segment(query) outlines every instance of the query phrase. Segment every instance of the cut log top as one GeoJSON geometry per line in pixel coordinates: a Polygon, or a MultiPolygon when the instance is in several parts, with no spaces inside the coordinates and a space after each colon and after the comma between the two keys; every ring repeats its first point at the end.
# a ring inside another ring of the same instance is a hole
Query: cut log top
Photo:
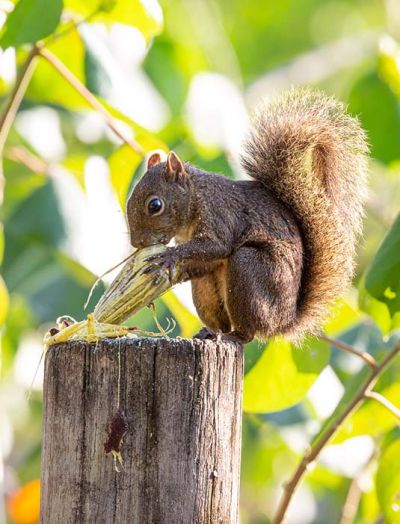
{"type": "Polygon", "coordinates": [[[237,523],[241,426],[241,400],[243,369],[243,350],[238,343],[159,338],[125,339],[105,340],[96,344],[71,342],[51,347],[46,354],[44,394],[44,425],[42,464],[41,523],[157,523],[161,524],[220,523],[237,523]],[[112,457],[106,454],[104,448],[114,418],[112,446],[123,436],[122,447],[123,469],[119,474],[114,469],[112,457]]]}

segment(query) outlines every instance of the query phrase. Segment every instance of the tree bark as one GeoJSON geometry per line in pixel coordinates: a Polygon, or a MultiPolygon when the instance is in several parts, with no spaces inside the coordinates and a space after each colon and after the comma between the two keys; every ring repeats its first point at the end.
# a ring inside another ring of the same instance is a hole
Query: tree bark
{"type": "Polygon", "coordinates": [[[230,524],[238,521],[238,506],[241,430],[241,406],[243,363],[243,348],[234,343],[160,338],[107,340],[94,344],[75,342],[53,346],[47,352],[45,366],[41,500],[41,522],[45,524],[93,523],[174,524],[230,524]],[[104,447],[111,422],[120,408],[125,413],[127,429],[122,446],[123,468],[120,473],[115,470],[111,456],[105,453],[104,447]]]}

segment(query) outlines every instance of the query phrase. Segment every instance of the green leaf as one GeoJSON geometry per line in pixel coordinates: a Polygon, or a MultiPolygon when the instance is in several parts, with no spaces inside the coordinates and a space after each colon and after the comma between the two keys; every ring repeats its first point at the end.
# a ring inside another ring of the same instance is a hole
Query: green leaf
{"type": "Polygon", "coordinates": [[[28,198],[35,191],[46,184],[46,178],[29,170],[24,166],[18,163],[5,158],[4,159],[4,171],[6,179],[6,183],[4,193],[4,200],[2,210],[5,223],[8,216],[10,216],[21,203],[28,198]]]}
{"type": "Polygon", "coordinates": [[[145,3],[138,0],[65,0],[65,7],[84,17],[91,16],[91,20],[102,22],[108,25],[116,22],[136,27],[144,36],[147,40],[159,33],[162,28],[162,11],[157,2],[152,2],[152,9],[146,8],[145,3]]]}
{"type": "Polygon", "coordinates": [[[91,49],[87,47],[86,49],[84,62],[86,81],[86,85],[93,94],[101,96],[105,96],[110,91],[111,85],[111,80],[106,71],[102,66],[95,53],[91,49]]]}
{"type": "Polygon", "coordinates": [[[365,279],[363,279],[360,284],[359,289],[359,307],[366,313],[375,321],[379,328],[382,334],[388,334],[392,326],[392,321],[389,310],[386,304],[379,301],[370,295],[365,288],[365,279]]]}
{"type": "Polygon", "coordinates": [[[244,411],[264,413],[282,410],[292,406],[302,400],[320,373],[328,363],[329,355],[329,349],[326,343],[312,339],[305,342],[302,347],[296,347],[283,338],[277,338],[270,342],[260,358],[245,377],[244,384],[244,411]]]}
{"type": "MultiPolygon", "coordinates": [[[[241,489],[252,492],[257,489],[262,489],[265,494],[266,486],[274,483],[278,475],[288,475],[291,468],[295,467],[297,459],[295,454],[281,436],[279,429],[275,426],[252,416],[245,415],[243,419],[243,428],[242,437],[243,441],[241,479],[241,489]]],[[[258,518],[254,523],[260,524],[260,521],[258,518]]]]}
{"type": "Polygon", "coordinates": [[[361,502],[360,504],[361,516],[360,514],[361,520],[358,522],[368,522],[372,523],[379,522],[379,518],[381,514],[377,497],[375,483],[371,483],[370,489],[362,494],[361,502]]]}
{"type": "Polygon", "coordinates": [[[125,205],[128,192],[134,174],[142,159],[141,155],[135,151],[129,146],[125,144],[113,152],[113,154],[109,157],[110,179],[122,209],[125,209],[125,205]]]}
{"type": "Polygon", "coordinates": [[[4,230],[3,225],[0,221],[0,266],[2,262],[4,254],[4,230]]]}
{"type": "Polygon", "coordinates": [[[381,457],[377,473],[376,483],[378,500],[387,522],[393,523],[400,522],[400,470],[399,466],[400,462],[400,439],[397,439],[385,449],[381,457]]]}
{"type": "Polygon", "coordinates": [[[384,35],[381,42],[381,46],[378,63],[378,69],[381,77],[390,87],[397,96],[400,96],[400,46],[395,40],[388,35],[384,35]]]}
{"type": "Polygon", "coordinates": [[[400,329],[400,312],[398,312],[393,316],[392,321],[392,329],[395,330],[400,329]]]}
{"type": "Polygon", "coordinates": [[[69,277],[73,278],[74,281],[83,287],[89,288],[93,285],[97,278],[91,272],[76,261],[72,259],[64,253],[58,251],[54,253],[55,262],[56,261],[69,277]]]}
{"type": "Polygon", "coordinates": [[[327,322],[324,325],[324,330],[329,336],[337,335],[349,329],[361,320],[361,314],[349,301],[343,298],[336,301],[333,305],[330,311],[327,322]]]}
{"type": "MultiPolygon", "coordinates": [[[[12,259],[20,254],[20,249],[24,250],[30,245],[42,242],[48,246],[59,246],[65,238],[65,227],[55,191],[53,182],[45,178],[45,184],[34,191],[25,199],[21,203],[7,219],[5,223],[5,229],[7,245],[5,256],[4,265],[9,265],[11,259],[12,259]]],[[[20,275],[23,267],[19,269],[12,263],[10,268],[16,275],[20,275]]],[[[12,289],[10,280],[6,279],[11,289],[12,289]]]]}
{"type": "Polygon", "coordinates": [[[12,366],[14,356],[18,349],[20,341],[26,332],[37,327],[37,321],[34,317],[33,313],[25,299],[20,295],[13,293],[10,298],[10,302],[5,326],[2,333],[1,344],[1,353],[2,357],[1,364],[1,373],[4,375],[12,366]]]}
{"type": "Polygon", "coordinates": [[[189,83],[189,79],[188,75],[185,76],[184,71],[176,57],[177,49],[173,46],[171,42],[160,36],[154,43],[149,50],[144,65],[145,70],[157,89],[169,105],[173,113],[179,115],[185,102],[189,83]]]}
{"type": "Polygon", "coordinates": [[[90,24],[85,24],[80,29],[80,34],[85,47],[84,67],[87,87],[92,93],[99,96],[106,97],[110,92],[112,84],[111,73],[105,65],[104,54],[104,46],[98,34],[90,24]]]}
{"type": "Polygon", "coordinates": [[[9,297],[8,293],[7,288],[3,279],[0,274],[0,326],[3,324],[6,318],[8,310],[9,304],[9,297]]]}
{"type": "Polygon", "coordinates": [[[0,45],[4,48],[11,46],[17,46],[28,43],[33,43],[51,34],[56,28],[60,19],[63,7],[63,0],[20,0],[8,17],[5,24],[5,30],[0,40],[0,45]]]}
{"type": "Polygon", "coordinates": [[[397,423],[396,426],[391,430],[387,432],[382,440],[381,445],[381,452],[382,452],[387,449],[387,447],[397,440],[400,439],[400,427],[397,423]]]}
{"type": "Polygon", "coordinates": [[[366,275],[365,284],[366,289],[373,297],[387,305],[391,314],[393,315],[400,310],[400,215],[399,215],[384,239],[366,275]]]}
{"type": "Polygon", "coordinates": [[[180,328],[180,334],[183,338],[187,338],[191,337],[198,332],[201,326],[200,320],[188,310],[176,296],[173,291],[170,291],[163,295],[161,299],[167,307],[171,312],[176,320],[180,328]]]}
{"type": "Polygon", "coordinates": [[[72,154],[67,157],[63,160],[62,165],[72,174],[79,184],[82,189],[85,190],[84,174],[84,170],[87,159],[87,156],[80,154],[72,154]]]}
{"type": "Polygon", "coordinates": [[[112,11],[115,7],[118,1],[119,0],[101,0],[100,5],[100,11],[105,12],[107,13],[112,11]]]}
{"type": "Polygon", "coordinates": [[[256,364],[259,360],[266,349],[265,345],[261,342],[257,340],[253,340],[253,341],[245,345],[244,352],[245,356],[244,363],[244,374],[247,375],[250,371],[256,364]]]}
{"type": "MultiPolygon", "coordinates": [[[[87,313],[83,307],[88,295],[90,288],[96,277],[92,274],[90,280],[87,270],[83,268],[78,268],[78,263],[72,260],[68,261],[65,255],[49,249],[46,245],[29,243],[18,259],[10,261],[16,268],[13,275],[13,267],[5,273],[7,278],[14,281],[13,290],[25,298],[34,312],[39,322],[53,322],[59,316],[66,314],[78,319],[84,318],[87,313]],[[23,261],[26,261],[22,270],[21,266],[23,261]],[[14,275],[18,269],[20,274],[14,275]]],[[[104,287],[100,285],[94,290],[93,303],[99,299],[104,287]]]]}
{"type": "MultiPolygon", "coordinates": [[[[342,424],[331,443],[339,443],[349,438],[361,435],[368,435],[372,437],[380,436],[392,428],[396,426],[396,419],[388,410],[379,403],[372,399],[368,399],[364,403],[357,411],[342,424]]],[[[380,391],[381,394],[395,405],[400,405],[400,384],[395,383],[380,391]]]]}
{"type": "Polygon", "coordinates": [[[373,157],[387,164],[400,157],[400,113],[398,100],[392,91],[380,78],[376,72],[371,72],[360,80],[353,88],[349,100],[349,110],[354,114],[358,115],[363,126],[367,131],[371,148],[371,152],[373,157]]]}

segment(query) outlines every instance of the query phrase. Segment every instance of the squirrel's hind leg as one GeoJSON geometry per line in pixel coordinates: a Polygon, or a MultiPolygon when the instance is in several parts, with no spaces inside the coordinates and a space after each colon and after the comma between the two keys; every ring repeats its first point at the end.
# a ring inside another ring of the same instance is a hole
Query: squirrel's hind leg
{"type": "Polygon", "coordinates": [[[296,262],[289,256],[275,257],[268,248],[242,246],[228,259],[226,301],[233,328],[231,335],[246,342],[251,340],[255,337],[265,339],[280,333],[295,321],[296,313],[298,289],[300,284],[299,279],[293,276],[300,272],[293,271],[293,266],[296,262]]]}
{"type": "MultiPolygon", "coordinates": [[[[192,280],[192,294],[195,307],[200,318],[207,328],[210,334],[219,331],[225,333],[231,331],[231,323],[227,311],[224,296],[224,291],[226,279],[226,264],[221,268],[200,278],[196,278],[192,280]]],[[[202,329],[201,335],[206,335],[202,329]]]]}

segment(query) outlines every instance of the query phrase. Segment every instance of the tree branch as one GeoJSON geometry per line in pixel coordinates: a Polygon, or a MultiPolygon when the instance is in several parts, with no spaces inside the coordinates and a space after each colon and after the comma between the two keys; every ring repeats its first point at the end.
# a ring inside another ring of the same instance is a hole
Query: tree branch
{"type": "Polygon", "coordinates": [[[400,410],[386,398],[384,396],[377,392],[372,391],[368,391],[365,395],[366,398],[372,399],[378,402],[394,415],[396,419],[400,422],[400,410]]]}
{"type": "Polygon", "coordinates": [[[32,171],[44,175],[49,175],[50,168],[49,164],[42,159],[35,155],[25,148],[21,147],[12,147],[7,149],[4,156],[9,159],[15,162],[19,163],[23,165],[32,171]]]}
{"type": "MultiPolygon", "coordinates": [[[[43,176],[52,177],[56,174],[58,169],[63,169],[62,165],[53,164],[46,162],[46,161],[22,146],[20,147],[16,146],[7,149],[4,154],[5,157],[26,167],[32,171],[43,176]]],[[[78,178],[81,174],[68,167],[67,170],[78,178]]]]}
{"type": "Polygon", "coordinates": [[[340,523],[338,524],[353,524],[358,508],[361,496],[361,490],[358,476],[351,481],[349,489],[344,506],[343,506],[340,523]]]}
{"type": "Polygon", "coordinates": [[[362,480],[376,455],[376,450],[374,450],[369,459],[355,478],[353,478],[350,484],[346,499],[344,505],[342,509],[341,518],[339,524],[353,524],[354,520],[356,516],[362,492],[360,485],[362,480]]]}
{"type": "Polygon", "coordinates": [[[352,346],[348,344],[338,340],[332,338],[324,334],[321,334],[317,337],[320,339],[330,343],[339,349],[343,350],[357,356],[362,359],[373,369],[377,369],[377,363],[373,356],[366,352],[361,352],[357,350],[352,346]]]}
{"type": "Polygon", "coordinates": [[[20,72],[10,95],[9,101],[0,119],[0,156],[2,155],[5,143],[23,97],[27,88],[35,66],[35,58],[37,57],[39,50],[37,46],[35,45],[30,52],[20,72]]]}
{"type": "Polygon", "coordinates": [[[38,49],[35,45],[28,55],[26,60],[21,69],[9,98],[8,102],[0,119],[0,205],[2,204],[3,198],[3,190],[5,183],[3,171],[3,164],[2,159],[5,143],[15,118],[17,112],[27,88],[35,66],[35,59],[38,53],[38,49]]]}
{"type": "Polygon", "coordinates": [[[298,487],[307,470],[308,466],[317,458],[322,450],[327,444],[347,417],[351,415],[359,406],[372,390],[379,377],[397,355],[400,351],[400,343],[398,343],[388,354],[371,372],[357,392],[355,396],[351,401],[337,417],[332,420],[311,448],[307,450],[290,480],[285,485],[284,492],[272,521],[273,524],[281,524],[284,520],[287,510],[298,487]]]}
{"type": "Polygon", "coordinates": [[[39,55],[47,61],[87,102],[90,106],[101,114],[104,118],[108,125],[121,140],[132,148],[136,152],[141,155],[145,154],[143,148],[135,140],[128,136],[118,124],[118,122],[96,98],[76,76],[49,50],[43,48],[39,50],[39,55]]]}

